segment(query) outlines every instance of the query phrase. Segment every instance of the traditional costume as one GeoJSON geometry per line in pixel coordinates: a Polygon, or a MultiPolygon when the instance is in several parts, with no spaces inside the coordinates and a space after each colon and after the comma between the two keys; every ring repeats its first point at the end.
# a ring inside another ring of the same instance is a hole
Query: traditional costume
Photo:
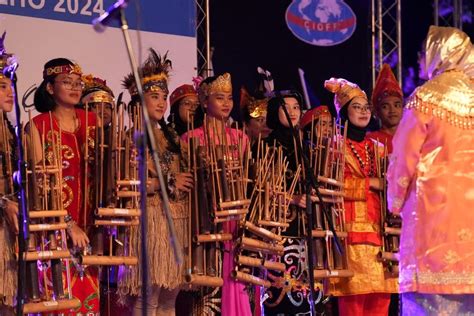
{"type": "MultiPolygon", "coordinates": [[[[310,312],[309,295],[309,283],[308,276],[306,238],[303,233],[304,218],[304,211],[294,205],[290,205],[287,221],[290,226],[281,234],[285,237],[284,248],[284,254],[281,261],[285,264],[285,272],[281,273],[272,271],[268,271],[268,278],[273,284],[267,291],[268,298],[264,302],[264,311],[265,315],[278,315],[283,314],[302,315],[306,315],[310,312]]],[[[301,163],[301,159],[294,137],[293,130],[289,127],[284,126],[280,121],[278,113],[281,106],[284,106],[284,97],[291,97],[297,99],[300,107],[302,103],[300,95],[293,92],[287,95],[272,98],[268,103],[267,116],[267,125],[273,130],[265,141],[270,146],[282,147],[283,155],[287,160],[289,170],[285,176],[289,188],[298,167],[301,163]]],[[[293,195],[298,195],[303,194],[302,184],[299,180],[293,195]]],[[[297,131],[299,126],[293,126],[297,131]]]]}
{"type": "MultiPolygon", "coordinates": [[[[95,149],[95,138],[96,118],[94,113],[86,113],[83,109],[75,109],[77,129],[71,132],[60,129],[60,124],[57,117],[50,111],[44,112],[33,118],[31,129],[36,131],[44,143],[39,144],[43,149],[46,165],[55,165],[55,146],[61,144],[60,157],[62,164],[62,202],[70,217],[83,231],[87,232],[92,223],[92,211],[88,200],[85,204],[84,199],[92,196],[91,188],[92,178],[92,161],[85,159],[86,146],[89,153],[93,153],[95,149]],[[89,185],[84,186],[86,180],[89,185]]],[[[71,287],[72,295],[81,301],[81,307],[67,315],[73,315],[90,313],[94,315],[99,314],[99,294],[98,271],[97,267],[84,267],[77,265],[71,261],[71,287]]],[[[72,65],[70,63],[44,68],[43,77],[45,81],[50,80],[54,76],[61,74],[75,74],[81,76],[82,72],[77,64],[72,65]]],[[[47,276],[51,273],[49,267],[46,271],[47,276]]],[[[66,272],[64,271],[64,279],[66,279],[66,272]]]]}
{"type": "MultiPolygon", "coordinates": [[[[160,191],[148,192],[147,201],[147,232],[148,282],[149,292],[147,306],[147,313],[162,315],[174,314],[175,299],[179,288],[184,282],[184,264],[178,265],[175,260],[174,251],[170,241],[168,224],[163,209],[160,191]]],[[[187,193],[179,191],[175,186],[175,174],[184,172],[185,164],[181,152],[178,134],[164,123],[164,118],[159,122],[154,122],[154,133],[161,169],[168,187],[159,189],[167,191],[170,202],[169,206],[179,242],[183,248],[187,248],[188,234],[188,220],[187,193]]],[[[151,48],[150,55],[141,69],[143,80],[144,93],[159,91],[168,94],[168,75],[171,68],[171,62],[166,55],[160,56],[151,48]]],[[[141,265],[137,265],[125,270],[119,281],[119,290],[121,295],[139,296],[139,300],[135,304],[135,312],[141,308],[141,265]]],[[[131,93],[132,99],[136,99],[135,79],[131,73],[123,81],[124,85],[131,93]]],[[[133,231],[134,236],[132,248],[138,252],[138,260],[141,260],[140,244],[141,238],[139,227],[133,231]]],[[[157,178],[157,172],[150,154],[148,154],[148,179],[157,178]]]]}
{"type": "Polygon", "coordinates": [[[324,83],[327,90],[335,93],[334,102],[342,123],[348,122],[346,146],[344,178],[346,231],[348,232],[348,269],[355,273],[352,278],[331,279],[330,293],[339,297],[339,312],[343,315],[387,315],[390,298],[390,293],[396,293],[398,289],[396,278],[386,278],[382,262],[378,260],[377,256],[381,249],[380,202],[379,195],[368,187],[370,178],[376,177],[376,149],[381,155],[384,147],[365,136],[365,128],[361,128],[354,125],[348,119],[348,108],[351,101],[357,97],[367,100],[366,94],[355,84],[343,79],[332,78],[324,83]]]}
{"type": "MultiPolygon", "coordinates": [[[[0,314],[10,312],[6,310],[13,306],[17,288],[17,263],[14,254],[15,236],[13,231],[5,217],[4,210],[8,199],[12,201],[16,200],[12,171],[16,169],[15,157],[16,147],[13,128],[7,118],[7,114],[3,109],[4,104],[0,104],[0,159],[2,166],[0,169],[0,214],[0,293],[0,314]]],[[[0,39],[0,81],[0,85],[10,85],[10,79],[3,74],[3,70],[9,66],[9,61],[15,57],[11,54],[7,54],[4,44],[6,32],[0,39]]],[[[7,91],[11,91],[9,86],[1,87],[7,91]]]]}
{"type": "MultiPolygon", "coordinates": [[[[222,315],[251,316],[249,297],[246,291],[244,284],[231,278],[231,271],[235,269],[234,257],[235,246],[233,241],[225,241],[222,259],[222,269],[223,285],[221,289],[217,289],[202,298],[196,305],[195,311],[209,315],[215,315],[221,313],[222,315]]],[[[242,131],[225,126],[225,122],[218,118],[214,118],[208,117],[204,125],[208,128],[209,124],[215,124],[216,130],[211,127],[207,131],[204,126],[190,131],[182,135],[182,139],[187,143],[193,138],[199,140],[200,146],[209,146],[209,142],[214,143],[211,145],[225,145],[229,147],[229,152],[233,157],[238,158],[243,151],[244,153],[249,143],[248,138],[242,131]]],[[[218,76],[212,81],[202,81],[199,87],[199,96],[202,105],[206,103],[209,97],[219,92],[231,93],[232,89],[231,78],[230,74],[226,73],[218,76]]],[[[238,231],[238,221],[227,221],[223,223],[223,232],[232,234],[235,241],[238,231]]],[[[208,109],[212,106],[208,104],[208,109]]]]}
{"type": "Polygon", "coordinates": [[[421,67],[426,70],[429,81],[415,90],[408,100],[405,113],[393,141],[394,149],[388,172],[388,195],[389,209],[396,214],[400,213],[403,220],[400,250],[400,290],[402,294],[403,315],[469,315],[474,309],[474,257],[472,253],[474,246],[474,177],[474,145],[474,52],[470,39],[466,34],[455,28],[430,26],[425,48],[426,57],[421,67]]]}

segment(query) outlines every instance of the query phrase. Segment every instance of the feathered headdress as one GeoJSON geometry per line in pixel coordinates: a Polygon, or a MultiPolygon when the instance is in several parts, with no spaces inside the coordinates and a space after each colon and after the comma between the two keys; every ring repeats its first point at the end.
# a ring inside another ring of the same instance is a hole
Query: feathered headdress
{"type": "MultiPolygon", "coordinates": [[[[150,48],[148,58],[140,69],[140,73],[142,77],[143,90],[144,92],[155,91],[158,87],[168,95],[168,84],[169,72],[172,68],[172,62],[167,57],[168,52],[163,56],[159,55],[153,48],[150,48]]],[[[137,94],[137,90],[135,84],[135,79],[132,73],[127,75],[122,82],[123,87],[129,90],[130,94],[133,96],[137,94]]]]}
{"type": "Polygon", "coordinates": [[[15,60],[15,59],[14,55],[6,53],[6,49],[4,43],[6,35],[6,31],[5,31],[0,39],[0,78],[4,78],[5,77],[3,73],[4,68],[5,68],[11,65],[15,60]]]}

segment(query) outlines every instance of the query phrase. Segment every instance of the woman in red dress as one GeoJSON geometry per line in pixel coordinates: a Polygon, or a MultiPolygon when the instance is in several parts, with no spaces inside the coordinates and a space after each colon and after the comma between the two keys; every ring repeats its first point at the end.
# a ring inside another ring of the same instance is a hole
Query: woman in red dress
{"type": "MultiPolygon", "coordinates": [[[[45,63],[43,74],[43,81],[35,93],[34,101],[36,110],[41,113],[32,119],[31,132],[35,146],[36,163],[40,163],[44,156],[47,165],[53,164],[56,158],[62,163],[62,206],[69,214],[64,218],[68,226],[67,232],[68,236],[69,248],[77,252],[81,252],[89,247],[89,239],[86,232],[92,218],[92,213],[88,203],[83,202],[90,195],[89,191],[90,185],[85,189],[85,183],[91,183],[89,161],[85,156],[86,148],[90,154],[94,149],[96,117],[92,112],[88,113],[75,107],[80,101],[83,87],[82,74],[80,67],[76,63],[64,58],[57,58],[45,63]],[[60,157],[54,157],[53,149],[60,144],[60,157]]],[[[71,259],[70,264],[71,272],[70,283],[72,296],[81,301],[81,306],[73,311],[66,312],[67,315],[99,315],[99,287],[96,267],[84,267],[74,264],[71,259]]]]}

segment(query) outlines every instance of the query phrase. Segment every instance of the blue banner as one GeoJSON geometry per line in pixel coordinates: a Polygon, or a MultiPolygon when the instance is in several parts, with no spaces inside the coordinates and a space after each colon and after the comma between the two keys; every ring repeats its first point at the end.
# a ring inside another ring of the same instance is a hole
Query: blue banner
{"type": "MultiPolygon", "coordinates": [[[[127,8],[125,11],[130,28],[146,31],[185,36],[195,37],[196,9],[194,0],[130,0],[127,8]]],[[[91,24],[92,20],[102,14],[110,6],[116,2],[113,0],[0,0],[0,13],[25,16],[85,24],[91,24]]],[[[118,26],[118,22],[113,25],[118,26]]]]}

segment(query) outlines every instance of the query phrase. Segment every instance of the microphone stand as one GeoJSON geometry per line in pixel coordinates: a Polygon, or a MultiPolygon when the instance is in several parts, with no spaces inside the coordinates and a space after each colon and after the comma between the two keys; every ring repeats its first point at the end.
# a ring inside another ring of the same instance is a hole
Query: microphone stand
{"type": "Polygon", "coordinates": [[[139,157],[140,179],[141,187],[140,191],[141,195],[141,214],[140,218],[141,224],[141,234],[142,238],[140,247],[141,251],[141,258],[142,286],[141,290],[142,300],[142,315],[146,316],[148,271],[147,252],[147,224],[146,207],[147,187],[146,180],[147,168],[145,150],[146,152],[146,143],[150,147],[153,160],[158,176],[163,209],[168,225],[170,243],[174,251],[175,259],[177,264],[182,264],[183,260],[183,256],[180,243],[176,236],[176,231],[169,207],[169,201],[165,183],[160,164],[153,129],[145,103],[142,83],[128,31],[129,27],[125,15],[124,8],[119,6],[119,21],[128,55],[130,64],[143,111],[144,132],[140,135],[135,135],[136,143],[139,149],[139,157]]]}
{"type": "Polygon", "coordinates": [[[307,231],[306,239],[308,258],[308,272],[310,288],[310,295],[309,299],[311,315],[315,315],[315,304],[320,303],[314,301],[315,297],[314,286],[314,268],[313,245],[312,228],[313,230],[313,214],[311,198],[312,189],[314,189],[319,200],[323,213],[327,220],[329,228],[334,237],[334,239],[338,252],[342,254],[343,250],[333,224],[332,219],[322,199],[322,196],[319,190],[318,181],[310,169],[310,165],[308,157],[306,155],[308,148],[301,140],[299,131],[293,126],[287,109],[284,102],[284,97],[279,93],[280,105],[283,110],[293,136],[294,141],[296,144],[296,149],[300,156],[301,161],[305,170],[304,175],[304,188],[306,199],[307,231]]]}
{"type": "Polygon", "coordinates": [[[18,66],[18,64],[12,65],[9,73],[14,101],[14,106],[16,117],[16,122],[15,133],[18,151],[18,171],[15,175],[14,180],[19,190],[18,194],[19,208],[18,221],[19,225],[18,244],[18,268],[17,291],[17,298],[16,315],[23,315],[23,307],[25,303],[26,295],[26,262],[24,257],[28,243],[29,235],[29,215],[26,200],[26,171],[27,165],[25,160],[22,133],[21,114],[17,91],[17,78],[15,73],[18,66]]]}

